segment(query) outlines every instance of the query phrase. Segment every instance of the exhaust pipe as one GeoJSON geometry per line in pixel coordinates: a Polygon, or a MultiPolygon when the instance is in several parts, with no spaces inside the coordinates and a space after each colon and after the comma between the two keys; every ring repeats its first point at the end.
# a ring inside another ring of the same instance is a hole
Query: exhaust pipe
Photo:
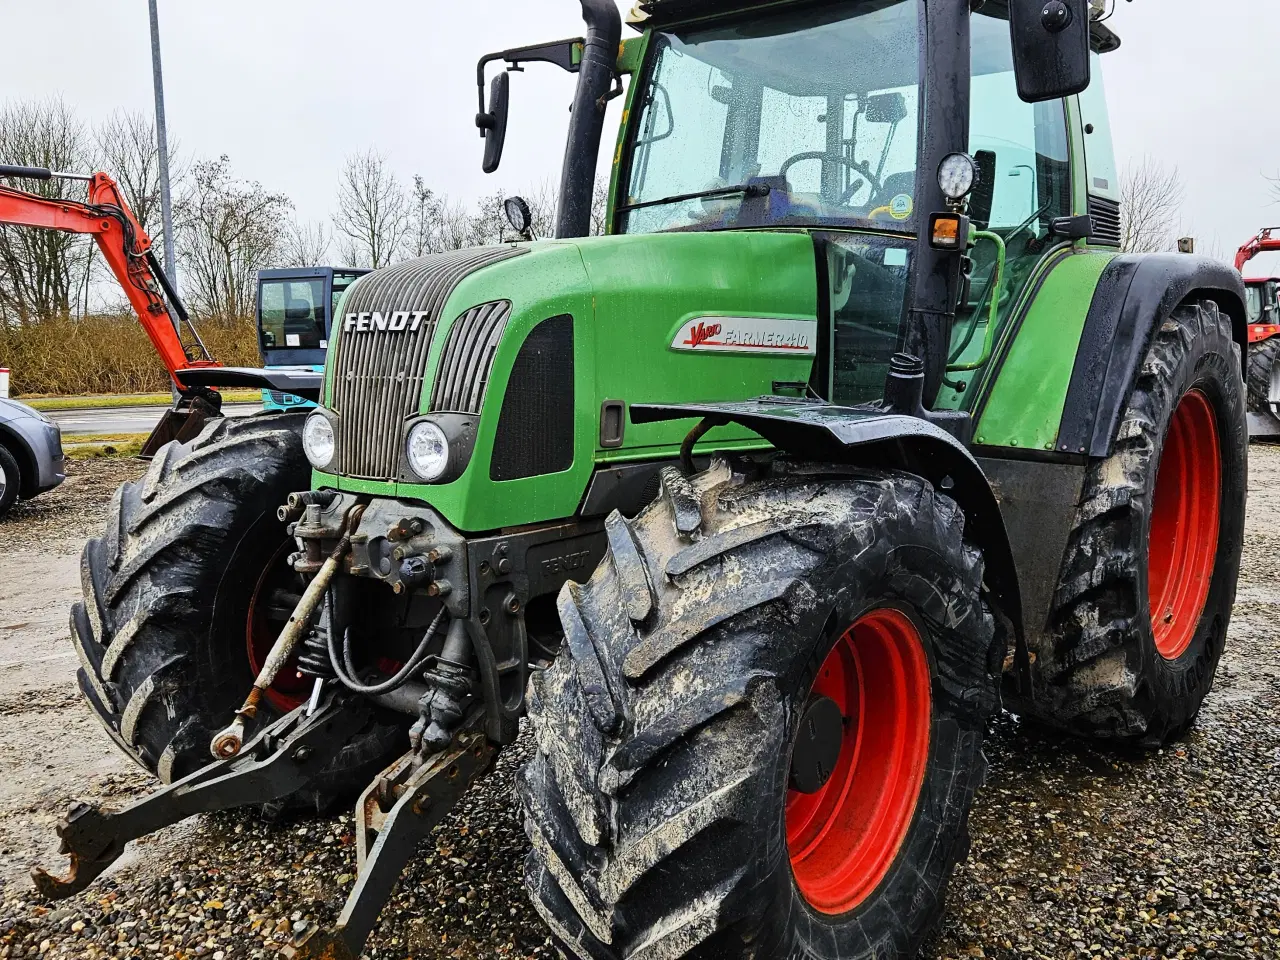
{"type": "Polygon", "coordinates": [[[621,15],[612,0],[581,0],[587,30],[577,86],[573,102],[561,183],[555,234],[557,238],[585,237],[590,233],[592,200],[594,192],[597,163],[607,105],[616,75],[616,61],[621,40],[621,15]]]}

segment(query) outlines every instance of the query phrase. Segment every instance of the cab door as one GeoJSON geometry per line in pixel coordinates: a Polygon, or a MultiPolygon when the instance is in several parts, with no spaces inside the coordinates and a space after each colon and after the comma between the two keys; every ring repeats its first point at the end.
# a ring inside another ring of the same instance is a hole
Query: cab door
{"type": "Polygon", "coordinates": [[[971,251],[972,280],[967,297],[957,312],[941,406],[960,406],[976,374],[988,364],[997,337],[1044,259],[1062,248],[1050,228],[1056,218],[1071,216],[1073,204],[1071,158],[1065,100],[1025,104],[1017,94],[1007,20],[981,10],[973,15],[970,148],[987,181],[974,195],[970,212],[979,231],[977,246],[971,251]]]}

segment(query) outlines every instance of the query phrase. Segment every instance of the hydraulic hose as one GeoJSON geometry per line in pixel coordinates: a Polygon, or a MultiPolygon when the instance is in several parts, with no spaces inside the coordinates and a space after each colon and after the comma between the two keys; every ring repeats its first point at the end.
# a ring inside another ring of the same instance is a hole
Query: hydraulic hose
{"type": "Polygon", "coordinates": [[[364,685],[354,678],[358,672],[351,658],[351,640],[349,626],[343,633],[343,644],[340,656],[336,643],[336,630],[328,630],[328,648],[331,665],[338,679],[352,692],[363,695],[375,696],[387,693],[398,688],[412,678],[425,664],[428,657],[427,651],[439,625],[445,614],[443,605],[425,632],[422,640],[405,665],[392,677],[378,684],[364,685]]]}

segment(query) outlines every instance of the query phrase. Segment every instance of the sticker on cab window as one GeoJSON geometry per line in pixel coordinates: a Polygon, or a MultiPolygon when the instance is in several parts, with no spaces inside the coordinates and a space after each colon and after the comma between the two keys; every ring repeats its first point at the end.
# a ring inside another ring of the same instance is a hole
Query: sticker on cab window
{"type": "Polygon", "coordinates": [[[899,194],[890,201],[889,208],[890,215],[895,219],[900,221],[907,220],[912,215],[913,209],[913,201],[911,196],[906,194],[899,194]]]}

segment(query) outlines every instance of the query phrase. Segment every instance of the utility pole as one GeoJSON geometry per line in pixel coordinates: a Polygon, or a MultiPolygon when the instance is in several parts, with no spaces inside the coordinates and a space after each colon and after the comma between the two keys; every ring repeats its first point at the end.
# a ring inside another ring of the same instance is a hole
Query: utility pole
{"type": "Polygon", "coordinates": [[[164,240],[164,269],[174,290],[178,290],[178,280],[174,244],[167,133],[165,116],[157,6],[157,0],[148,0],[149,4],[151,42],[156,119],[156,130],[158,145],[159,172],[164,240]]]}

